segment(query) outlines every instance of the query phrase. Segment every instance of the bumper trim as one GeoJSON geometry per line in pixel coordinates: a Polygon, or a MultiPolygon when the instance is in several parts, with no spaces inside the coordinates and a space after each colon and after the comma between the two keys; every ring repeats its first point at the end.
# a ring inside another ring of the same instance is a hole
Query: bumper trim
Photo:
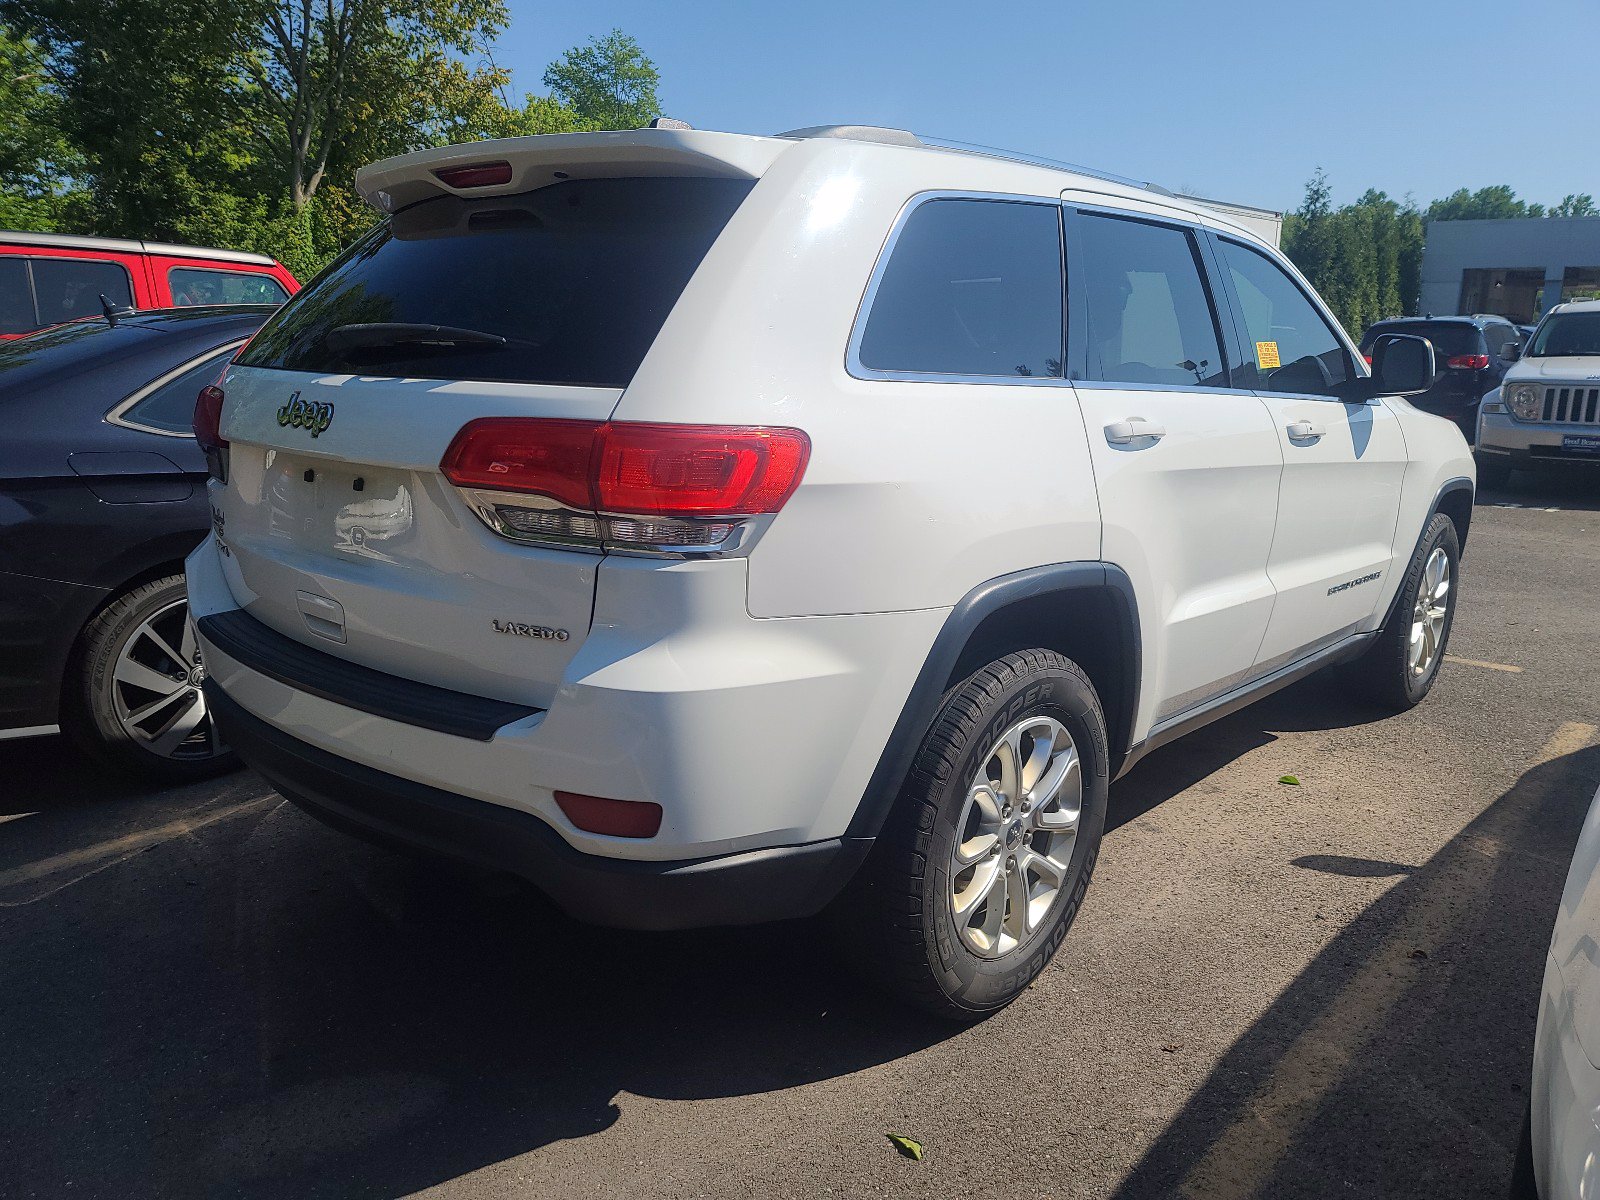
{"type": "Polygon", "coordinates": [[[501,727],[540,713],[540,709],[459,692],[403,678],[345,660],[300,643],[264,625],[239,609],[199,617],[197,624],[201,636],[233,660],[280,683],[336,703],[394,721],[480,741],[489,741],[501,727]]]}
{"type": "Polygon", "coordinates": [[[327,825],[367,841],[426,852],[516,874],[533,884],[572,917],[594,924],[628,929],[663,930],[760,923],[815,915],[837,894],[863,861],[873,841],[869,838],[841,839],[698,859],[663,861],[610,859],[574,850],[548,823],[529,813],[452,793],[355,763],[305,743],[246,711],[212,679],[203,684],[208,706],[226,742],[286,798],[327,825]]]}

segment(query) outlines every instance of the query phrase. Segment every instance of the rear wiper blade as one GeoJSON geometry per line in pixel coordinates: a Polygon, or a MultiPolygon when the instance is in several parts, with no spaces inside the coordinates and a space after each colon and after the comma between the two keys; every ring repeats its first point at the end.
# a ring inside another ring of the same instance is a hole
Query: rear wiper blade
{"type": "Polygon", "coordinates": [[[326,346],[336,353],[353,349],[408,345],[435,347],[469,346],[473,347],[504,346],[510,344],[511,339],[487,332],[466,328],[420,323],[385,322],[381,323],[353,323],[337,326],[325,335],[326,346]]]}

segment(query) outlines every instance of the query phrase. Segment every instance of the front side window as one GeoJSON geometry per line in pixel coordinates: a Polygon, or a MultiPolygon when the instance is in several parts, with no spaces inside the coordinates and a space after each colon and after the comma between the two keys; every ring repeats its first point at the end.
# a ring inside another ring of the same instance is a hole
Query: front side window
{"type": "Polygon", "coordinates": [[[1212,307],[1204,285],[1195,246],[1190,234],[1177,228],[1117,217],[1082,214],[1074,227],[1082,241],[1083,293],[1087,310],[1086,377],[1091,380],[1172,386],[1227,387],[1226,368],[1212,307]]]}
{"type": "Polygon", "coordinates": [[[205,386],[215,383],[234,347],[230,346],[212,353],[161,384],[121,413],[121,419],[124,423],[171,433],[191,434],[197,394],[205,386]]]}
{"type": "Polygon", "coordinates": [[[104,310],[103,298],[114,307],[132,307],[131,284],[127,270],[117,263],[59,258],[34,258],[31,263],[40,325],[51,325],[87,316],[99,316],[104,310]]]}
{"type": "Polygon", "coordinates": [[[1062,377],[1063,299],[1059,207],[1049,204],[954,198],[923,202],[907,217],[880,278],[858,346],[857,357],[863,368],[890,373],[1002,377],[1062,377]]]}
{"type": "Polygon", "coordinates": [[[262,274],[194,268],[176,268],[169,269],[168,277],[173,306],[253,304],[280,304],[289,297],[286,290],[274,277],[262,274]]]}
{"type": "MultiPolygon", "coordinates": [[[[1246,328],[1246,361],[1241,372],[1236,372],[1235,385],[1273,393],[1335,395],[1352,377],[1351,359],[1341,339],[1292,278],[1267,256],[1230,240],[1218,239],[1222,258],[1230,275],[1246,328]]],[[[1477,332],[1470,326],[1464,327],[1471,335],[1477,332]]]]}

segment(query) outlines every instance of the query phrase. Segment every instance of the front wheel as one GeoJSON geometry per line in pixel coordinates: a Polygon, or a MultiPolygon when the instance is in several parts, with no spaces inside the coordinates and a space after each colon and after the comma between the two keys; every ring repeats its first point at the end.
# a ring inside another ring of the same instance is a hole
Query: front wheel
{"type": "Polygon", "coordinates": [[[1006,655],[981,669],[952,691],[926,734],[904,787],[858,886],[847,894],[840,917],[861,926],[870,936],[857,940],[872,966],[909,1000],[941,1016],[964,1020],[980,1018],[1009,1004],[1050,961],[1078,911],[1096,860],[1105,819],[1108,773],[1105,721],[1095,690],[1080,667],[1051,650],[1032,649],[1006,655]]]}
{"type": "Polygon", "coordinates": [[[143,584],[112,602],[92,621],[84,633],[76,678],[68,681],[63,725],[67,733],[87,755],[112,768],[132,769],[145,775],[173,782],[206,777],[238,767],[238,760],[222,742],[209,715],[201,687],[204,677],[188,608],[184,576],[176,575],[143,584]]]}
{"type": "Polygon", "coordinates": [[[1399,711],[1415,706],[1431,691],[1444,656],[1456,606],[1460,551],[1457,531],[1448,516],[1436,513],[1430,521],[1401,582],[1398,599],[1372,647],[1353,666],[1360,689],[1383,706],[1399,711]]]}

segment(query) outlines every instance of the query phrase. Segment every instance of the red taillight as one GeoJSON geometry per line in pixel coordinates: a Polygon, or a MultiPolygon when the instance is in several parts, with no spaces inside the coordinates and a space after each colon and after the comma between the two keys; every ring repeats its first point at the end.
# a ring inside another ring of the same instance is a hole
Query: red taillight
{"type": "Polygon", "coordinates": [[[498,161],[437,169],[433,173],[438,180],[453,188],[465,189],[506,184],[512,180],[512,168],[509,162],[498,161]]]}
{"type": "Polygon", "coordinates": [[[662,807],[657,803],[609,799],[559,791],[555,791],[554,796],[558,805],[573,825],[588,832],[618,837],[649,838],[658,834],[663,814],[662,807]]]}
{"type": "Polygon", "coordinates": [[[592,509],[591,466],[598,423],[584,421],[552,419],[486,418],[470,422],[456,434],[440,465],[444,473],[457,486],[545,495],[575,509],[592,509]]]}
{"type": "Polygon", "coordinates": [[[211,477],[225,483],[227,479],[227,455],[228,443],[219,433],[225,395],[221,388],[214,384],[201,388],[197,396],[192,425],[197,444],[205,456],[211,477]]]}
{"type": "Polygon", "coordinates": [[[1470,370],[1483,370],[1488,368],[1490,364],[1490,359],[1488,355],[1480,354],[1457,355],[1448,359],[1446,363],[1448,368],[1470,370]]]}
{"type": "Polygon", "coordinates": [[[572,508],[638,516],[677,517],[741,517],[777,512],[799,484],[809,455],[810,441],[801,430],[787,428],[629,423],[597,423],[555,419],[485,418],[471,422],[456,435],[440,467],[457,486],[543,495],[572,508]]]}
{"type": "Polygon", "coordinates": [[[1371,354],[1363,354],[1363,358],[1368,366],[1371,367],[1373,363],[1373,359],[1371,354]]]}
{"type": "Polygon", "coordinates": [[[208,385],[200,390],[197,396],[193,419],[193,429],[196,440],[202,450],[211,450],[226,447],[228,443],[220,435],[220,425],[224,396],[222,389],[215,385],[208,385]]]}
{"type": "Polygon", "coordinates": [[[618,423],[601,427],[594,485],[595,505],[598,511],[669,517],[727,517],[776,513],[797,487],[809,454],[809,440],[799,429],[618,423]]]}

